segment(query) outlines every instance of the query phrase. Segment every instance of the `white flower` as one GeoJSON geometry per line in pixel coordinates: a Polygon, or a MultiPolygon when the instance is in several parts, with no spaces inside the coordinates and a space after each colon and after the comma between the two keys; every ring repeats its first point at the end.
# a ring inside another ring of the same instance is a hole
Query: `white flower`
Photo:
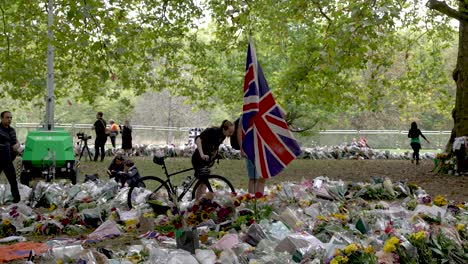
{"type": "Polygon", "coordinates": [[[396,193],[393,188],[393,185],[390,179],[389,178],[385,178],[384,182],[383,183],[384,189],[393,196],[396,196],[396,193]]]}

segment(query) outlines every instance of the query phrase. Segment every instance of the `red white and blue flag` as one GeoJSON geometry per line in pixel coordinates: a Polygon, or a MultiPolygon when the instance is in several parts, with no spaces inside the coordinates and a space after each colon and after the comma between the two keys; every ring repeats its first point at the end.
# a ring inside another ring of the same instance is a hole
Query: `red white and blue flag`
{"type": "Polygon", "coordinates": [[[264,178],[269,178],[278,174],[301,153],[300,147],[294,138],[284,118],[284,114],[280,108],[276,103],[267,83],[260,66],[257,61],[255,50],[252,41],[249,41],[246,66],[246,73],[244,81],[243,106],[242,122],[243,136],[242,147],[248,158],[255,166],[257,174],[264,178]]]}

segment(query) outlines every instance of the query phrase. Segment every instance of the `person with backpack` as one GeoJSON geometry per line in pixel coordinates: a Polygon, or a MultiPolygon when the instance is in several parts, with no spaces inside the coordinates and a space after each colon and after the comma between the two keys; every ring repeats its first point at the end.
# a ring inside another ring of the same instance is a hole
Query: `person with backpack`
{"type": "Polygon", "coordinates": [[[245,159],[249,181],[248,186],[248,190],[250,194],[255,194],[258,192],[262,194],[264,193],[265,179],[259,176],[256,172],[255,166],[253,162],[249,159],[248,159],[246,154],[242,148],[242,131],[241,120],[242,116],[234,121],[234,129],[236,136],[232,136],[230,139],[231,147],[237,150],[240,150],[241,156],[245,159]]]}

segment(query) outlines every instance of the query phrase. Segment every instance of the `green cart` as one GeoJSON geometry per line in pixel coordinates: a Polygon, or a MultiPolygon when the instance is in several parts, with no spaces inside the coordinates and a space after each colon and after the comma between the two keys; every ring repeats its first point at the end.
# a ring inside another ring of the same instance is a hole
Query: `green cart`
{"type": "Polygon", "coordinates": [[[56,129],[50,130],[41,129],[29,132],[26,139],[25,148],[23,155],[22,166],[22,170],[20,176],[20,182],[25,185],[29,185],[31,179],[39,177],[44,177],[48,182],[57,177],[70,179],[73,184],[76,184],[77,178],[76,167],[77,163],[75,160],[72,135],[63,129],[56,129]]]}

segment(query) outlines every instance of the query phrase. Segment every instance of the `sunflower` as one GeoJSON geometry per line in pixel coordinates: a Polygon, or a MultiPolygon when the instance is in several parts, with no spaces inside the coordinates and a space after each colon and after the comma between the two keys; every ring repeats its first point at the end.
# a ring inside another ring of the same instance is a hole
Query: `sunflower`
{"type": "Polygon", "coordinates": [[[209,214],[205,212],[202,212],[200,215],[202,221],[205,221],[209,219],[209,214]]]}

